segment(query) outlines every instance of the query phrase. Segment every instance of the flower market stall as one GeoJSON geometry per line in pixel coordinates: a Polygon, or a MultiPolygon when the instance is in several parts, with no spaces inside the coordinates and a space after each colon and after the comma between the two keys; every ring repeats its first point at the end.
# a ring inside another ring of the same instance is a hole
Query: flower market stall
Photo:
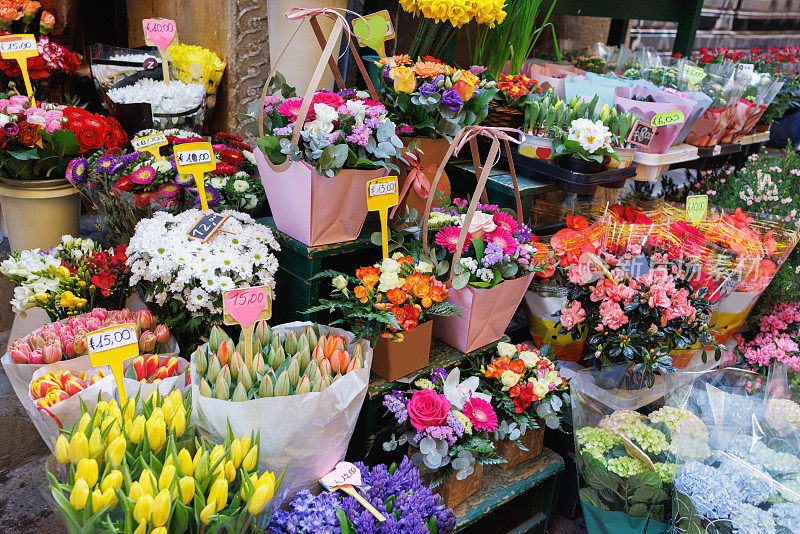
{"type": "MultiPolygon", "coordinates": [[[[234,50],[167,9],[129,22],[127,42],[85,43],[86,56],[70,52],[51,12],[31,0],[0,4],[0,207],[11,250],[0,262],[14,324],[2,360],[11,404],[44,443],[32,485],[52,532],[156,534],[332,534],[529,532],[767,534],[800,531],[800,296],[796,245],[800,237],[800,159],[794,149],[758,151],[771,126],[797,99],[797,49],[707,50],[667,58],[649,49],[600,46],[578,52],[562,50],[554,3],[513,0],[400,0],[395,12],[362,13],[324,2],[270,3],[267,20],[227,27],[229,39],[249,40],[268,25],[270,58],[255,40],[234,50]],[[84,77],[90,90],[73,97],[51,89],[70,76],[84,77]],[[678,184],[676,166],[693,167],[678,184]],[[241,92],[239,76],[257,81],[241,92]]],[[[229,22],[227,14],[206,22],[216,36],[229,22]]]]}

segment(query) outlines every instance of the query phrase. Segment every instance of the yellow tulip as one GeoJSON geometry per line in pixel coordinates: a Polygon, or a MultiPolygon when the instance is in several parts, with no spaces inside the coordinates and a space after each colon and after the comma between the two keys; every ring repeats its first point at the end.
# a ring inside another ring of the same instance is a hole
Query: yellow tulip
{"type": "Polygon", "coordinates": [[[155,497],[157,486],[157,482],[153,474],[150,470],[146,468],[141,472],[139,479],[139,483],[144,493],[155,497]]]}
{"type": "Polygon", "coordinates": [[[160,409],[163,414],[165,421],[170,421],[175,412],[172,405],[168,402],[164,402],[160,408],[160,409]]]}
{"type": "Polygon", "coordinates": [[[186,427],[186,421],[185,410],[182,406],[175,413],[170,421],[169,426],[170,432],[176,433],[174,434],[179,437],[183,435],[185,431],[186,427]]]}
{"type": "Polygon", "coordinates": [[[171,487],[176,475],[176,468],[172,465],[165,465],[162,470],[160,477],[159,475],[158,486],[159,490],[163,490],[168,489],[171,487]]]}
{"type": "Polygon", "coordinates": [[[100,489],[96,489],[91,493],[92,513],[96,514],[103,508],[102,501],[102,492],[100,489]]]}
{"type": "Polygon", "coordinates": [[[119,424],[112,418],[112,422],[106,435],[106,439],[105,440],[107,444],[111,444],[115,439],[121,435],[121,430],[119,424]]]}
{"type": "Polygon", "coordinates": [[[210,464],[213,465],[220,459],[224,456],[225,452],[224,448],[218,444],[213,447],[210,453],[210,464]]]}
{"type": "Polygon", "coordinates": [[[62,464],[67,464],[70,460],[70,451],[69,442],[66,438],[64,434],[60,434],[55,444],[55,455],[58,462],[62,464]]]}
{"type": "Polygon", "coordinates": [[[210,466],[208,454],[205,450],[198,450],[193,460],[194,472],[194,477],[200,482],[204,482],[207,476],[210,466]]]}
{"type": "Polygon", "coordinates": [[[78,431],[83,433],[91,420],[91,415],[90,417],[88,413],[84,413],[81,417],[78,424],[78,431]]]}
{"type": "Polygon", "coordinates": [[[79,511],[85,509],[89,495],[89,487],[83,479],[77,479],[70,494],[70,502],[75,509],[79,511]]]}
{"type": "Polygon", "coordinates": [[[232,441],[230,445],[231,456],[231,460],[233,464],[234,468],[238,469],[242,463],[243,457],[243,451],[241,442],[237,439],[232,441]]]}
{"type": "Polygon", "coordinates": [[[390,69],[389,75],[394,81],[393,86],[396,92],[412,93],[416,87],[416,77],[412,68],[402,66],[398,66],[390,69]]]}
{"type": "Polygon", "coordinates": [[[132,423],[129,435],[131,441],[135,444],[137,444],[141,442],[143,438],[145,427],[145,419],[143,415],[138,415],[132,423]]]}
{"type": "Polygon", "coordinates": [[[152,418],[147,420],[146,426],[149,445],[151,450],[157,450],[164,446],[166,442],[166,426],[163,418],[152,418]]]}
{"type": "Polygon", "coordinates": [[[114,401],[114,405],[109,409],[109,415],[114,418],[118,425],[121,425],[123,422],[123,418],[122,413],[120,409],[114,401]]]}
{"type": "Polygon", "coordinates": [[[261,485],[269,483],[274,490],[275,483],[275,474],[269,471],[265,471],[259,478],[258,484],[261,485]]]}
{"type": "Polygon", "coordinates": [[[209,502],[202,510],[200,513],[200,518],[203,524],[208,524],[210,521],[210,517],[216,513],[216,508],[214,502],[209,502]]]}
{"type": "Polygon", "coordinates": [[[165,419],[164,413],[160,407],[156,407],[151,413],[148,419],[155,419],[159,418],[163,420],[165,419]]]}
{"type": "Polygon", "coordinates": [[[168,530],[163,526],[152,529],[149,534],[168,534],[168,530]]]}
{"type": "Polygon", "coordinates": [[[192,461],[192,457],[186,449],[181,449],[177,456],[181,471],[184,475],[189,476],[193,475],[194,469],[194,465],[192,461]]]}
{"type": "Polygon", "coordinates": [[[184,400],[179,391],[178,390],[174,390],[166,397],[165,401],[171,405],[173,413],[177,411],[179,407],[184,407],[184,400]]]}
{"type": "Polygon", "coordinates": [[[71,462],[76,463],[80,460],[88,457],[89,453],[88,441],[84,433],[80,431],[74,433],[70,439],[69,448],[69,456],[71,462]]]}
{"type": "Polygon", "coordinates": [[[256,466],[258,458],[258,451],[256,446],[253,446],[248,452],[244,458],[242,462],[242,466],[245,470],[249,472],[253,470],[256,466]]]}
{"type": "Polygon", "coordinates": [[[228,482],[232,482],[236,476],[236,469],[232,461],[228,460],[229,461],[224,462],[224,475],[228,482]]]}
{"type": "Polygon", "coordinates": [[[171,501],[169,493],[167,490],[161,490],[153,501],[151,522],[154,526],[159,527],[165,525],[169,517],[171,506],[171,501]]]}
{"type": "Polygon", "coordinates": [[[153,505],[153,497],[149,495],[145,494],[136,503],[133,512],[133,518],[139,523],[147,523],[151,517],[153,505]]]}
{"type": "Polygon", "coordinates": [[[140,523],[135,530],[133,534],[146,534],[147,530],[147,523],[140,523]]]}
{"type": "Polygon", "coordinates": [[[225,508],[227,503],[228,483],[225,478],[218,478],[212,485],[209,491],[207,502],[212,502],[216,503],[216,511],[218,512],[225,508]]]}
{"type": "MultiPolygon", "coordinates": [[[[251,492],[259,486],[258,475],[255,473],[250,475],[250,480],[252,484],[253,488],[251,492]]],[[[242,483],[242,488],[240,494],[242,499],[246,500],[248,496],[246,491],[247,489],[247,485],[242,483]]]]}
{"type": "Polygon", "coordinates": [[[106,455],[114,467],[119,466],[123,461],[127,446],[124,436],[118,436],[109,445],[106,451],[106,455]]]}
{"type": "Polygon", "coordinates": [[[145,493],[141,486],[141,485],[138,481],[134,481],[131,486],[128,492],[128,497],[135,502],[137,502],[143,497],[145,493]]]}
{"type": "Polygon", "coordinates": [[[183,504],[187,505],[191,502],[194,497],[195,493],[195,480],[190,476],[184,476],[179,480],[179,484],[181,496],[181,500],[183,504]]]}
{"type": "Polygon", "coordinates": [[[105,508],[105,506],[111,505],[112,509],[115,507],[118,501],[114,488],[108,488],[102,492],[102,504],[105,508]]]}
{"type": "Polygon", "coordinates": [[[117,470],[111,470],[103,479],[101,485],[101,490],[105,492],[107,489],[122,488],[123,479],[122,474],[117,470]]]}
{"type": "Polygon", "coordinates": [[[271,497],[266,486],[262,485],[256,488],[248,503],[247,509],[249,514],[254,516],[260,513],[264,508],[266,504],[271,497]]]}
{"type": "Polygon", "coordinates": [[[136,403],[134,398],[128,398],[124,407],[124,421],[131,421],[135,418],[136,414],[136,403]]]}
{"type": "Polygon", "coordinates": [[[243,437],[239,439],[240,442],[242,447],[242,451],[247,451],[250,449],[251,441],[249,437],[243,437]]]}
{"type": "Polygon", "coordinates": [[[98,466],[96,460],[88,458],[82,458],[77,464],[75,475],[76,480],[79,478],[84,480],[89,488],[91,488],[97,483],[98,477],[98,466]]]}
{"type": "Polygon", "coordinates": [[[96,458],[102,454],[103,448],[104,443],[99,429],[95,428],[92,432],[88,442],[89,454],[91,457],[96,458]]]}

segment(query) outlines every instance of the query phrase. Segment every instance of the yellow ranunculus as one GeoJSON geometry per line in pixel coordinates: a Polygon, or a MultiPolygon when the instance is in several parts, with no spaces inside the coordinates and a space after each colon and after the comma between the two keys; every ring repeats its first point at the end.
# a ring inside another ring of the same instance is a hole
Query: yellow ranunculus
{"type": "Polygon", "coordinates": [[[410,94],[416,89],[416,77],[412,68],[408,67],[398,66],[399,67],[394,67],[389,71],[389,75],[394,81],[393,87],[396,91],[410,94]]]}

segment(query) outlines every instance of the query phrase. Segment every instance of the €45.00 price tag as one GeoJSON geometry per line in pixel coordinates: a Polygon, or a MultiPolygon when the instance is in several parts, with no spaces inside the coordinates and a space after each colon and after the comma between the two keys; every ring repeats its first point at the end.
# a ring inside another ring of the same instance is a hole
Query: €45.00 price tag
{"type": "Polygon", "coordinates": [[[138,151],[146,151],[150,153],[158,160],[163,160],[159,151],[159,147],[168,145],[168,141],[165,134],[163,132],[142,137],[138,137],[131,140],[131,144],[134,149],[138,151]]]}
{"type": "Polygon", "coordinates": [[[125,392],[123,378],[123,362],[139,354],[139,348],[135,325],[131,323],[109,326],[87,334],[87,342],[90,361],[93,367],[110,366],[116,381],[120,400],[125,401],[125,392]]]}

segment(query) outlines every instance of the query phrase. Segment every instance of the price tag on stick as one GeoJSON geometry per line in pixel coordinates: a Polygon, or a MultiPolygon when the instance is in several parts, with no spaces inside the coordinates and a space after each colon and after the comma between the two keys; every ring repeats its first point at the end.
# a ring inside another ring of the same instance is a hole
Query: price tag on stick
{"type": "Polygon", "coordinates": [[[14,34],[8,35],[0,36],[0,56],[6,60],[14,59],[18,62],[23,78],[27,94],[31,102],[31,107],[36,107],[36,103],[33,90],[28,72],[27,63],[28,58],[38,56],[39,53],[34,35],[30,34],[14,34]]]}
{"type": "Polygon", "coordinates": [[[109,366],[116,380],[120,401],[125,403],[126,397],[123,380],[124,372],[123,362],[131,358],[139,355],[139,350],[136,327],[132,322],[119,325],[109,326],[87,334],[87,342],[91,365],[95,367],[109,366]]]}
{"type": "Polygon", "coordinates": [[[399,203],[398,182],[398,176],[386,176],[388,177],[379,178],[372,180],[367,183],[367,206],[369,211],[378,211],[380,216],[382,240],[382,247],[383,259],[388,258],[388,210],[399,203]]]}
{"type": "Polygon", "coordinates": [[[630,134],[627,139],[628,142],[641,148],[647,148],[655,135],[656,127],[639,120],[637,120],[634,124],[630,134]]]}
{"type": "Polygon", "coordinates": [[[697,224],[701,222],[706,216],[708,208],[708,195],[691,195],[686,198],[686,213],[688,218],[692,223],[697,224]]]}
{"type": "Polygon", "coordinates": [[[134,149],[138,151],[145,151],[150,153],[155,158],[158,160],[164,160],[160,153],[159,148],[168,144],[168,141],[164,132],[142,137],[138,137],[131,140],[131,144],[134,149]]]}
{"type": "Polygon", "coordinates": [[[187,233],[189,240],[199,239],[204,244],[218,231],[226,232],[220,229],[229,216],[215,213],[211,210],[204,212],[187,233]]]}
{"type": "Polygon", "coordinates": [[[252,357],[252,349],[254,326],[257,321],[267,320],[271,318],[272,289],[268,286],[256,286],[228,291],[223,294],[223,321],[225,325],[239,324],[243,330],[245,341],[245,355],[248,362],[252,357]]]}
{"type": "Polygon", "coordinates": [[[178,44],[176,24],[174,20],[159,18],[150,18],[148,19],[143,19],[142,23],[146,44],[157,47],[161,56],[162,62],[162,71],[165,84],[169,85],[169,54],[168,49],[171,44],[178,44]]]}
{"type": "Polygon", "coordinates": [[[180,174],[192,174],[196,183],[201,202],[202,208],[204,212],[209,210],[208,201],[205,193],[204,182],[204,173],[212,171],[216,168],[216,161],[211,143],[207,142],[194,142],[175,146],[174,152],[177,169],[180,174]]]}
{"type": "Polygon", "coordinates": [[[359,45],[371,48],[377,52],[382,59],[386,57],[384,41],[394,38],[395,33],[389,12],[386,9],[372,14],[354,18],[352,23],[354,34],[358,38],[359,45]]]}
{"type": "Polygon", "coordinates": [[[329,473],[320,479],[320,483],[329,491],[340,490],[352,496],[374,516],[379,522],[383,522],[387,519],[365,499],[361,495],[354,487],[362,484],[360,469],[353,464],[348,462],[339,462],[333,471],[329,473]]]}

